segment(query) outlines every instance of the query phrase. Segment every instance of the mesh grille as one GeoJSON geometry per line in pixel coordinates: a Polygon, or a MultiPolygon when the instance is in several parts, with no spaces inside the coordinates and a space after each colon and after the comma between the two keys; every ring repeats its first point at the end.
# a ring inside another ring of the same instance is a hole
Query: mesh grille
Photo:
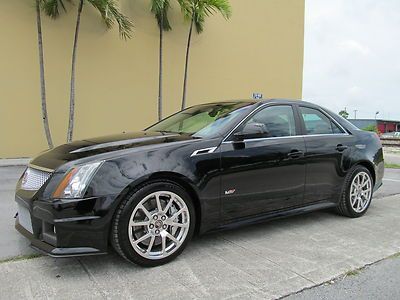
{"type": "Polygon", "coordinates": [[[49,178],[51,175],[51,173],[29,167],[28,167],[23,176],[21,185],[22,189],[27,190],[39,190],[43,185],[49,178]]]}

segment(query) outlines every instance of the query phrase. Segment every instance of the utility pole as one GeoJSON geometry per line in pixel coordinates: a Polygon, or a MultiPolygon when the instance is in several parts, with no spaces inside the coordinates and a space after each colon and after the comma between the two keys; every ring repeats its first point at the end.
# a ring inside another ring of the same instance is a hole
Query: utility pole
{"type": "Polygon", "coordinates": [[[354,119],[357,119],[357,114],[358,110],[354,110],[354,119]]]}

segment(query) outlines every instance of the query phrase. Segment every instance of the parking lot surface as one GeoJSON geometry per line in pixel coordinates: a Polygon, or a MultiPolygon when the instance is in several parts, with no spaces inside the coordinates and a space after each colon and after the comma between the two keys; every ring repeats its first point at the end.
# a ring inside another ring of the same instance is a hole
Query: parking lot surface
{"type": "Polygon", "coordinates": [[[367,215],[359,219],[350,219],[339,216],[329,211],[318,212],[247,227],[236,230],[217,233],[195,238],[181,256],[174,262],[157,268],[145,269],[124,261],[115,254],[93,257],[57,259],[45,257],[14,261],[12,257],[34,253],[28,246],[27,241],[16,232],[13,227],[15,208],[13,193],[16,181],[23,169],[19,167],[0,168],[1,224],[0,257],[1,295],[5,298],[54,298],[69,299],[73,297],[90,298],[114,298],[159,299],[163,298],[186,299],[278,298],[322,283],[349,271],[375,262],[400,251],[400,233],[397,229],[400,225],[400,195],[400,170],[387,170],[383,187],[376,196],[367,215]]]}

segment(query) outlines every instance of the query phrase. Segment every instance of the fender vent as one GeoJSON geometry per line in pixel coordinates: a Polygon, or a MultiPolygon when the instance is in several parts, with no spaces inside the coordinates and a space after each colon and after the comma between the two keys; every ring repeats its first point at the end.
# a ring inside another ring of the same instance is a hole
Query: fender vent
{"type": "Polygon", "coordinates": [[[191,154],[191,157],[201,155],[213,153],[217,148],[218,147],[210,147],[212,148],[207,148],[196,150],[191,154]]]}

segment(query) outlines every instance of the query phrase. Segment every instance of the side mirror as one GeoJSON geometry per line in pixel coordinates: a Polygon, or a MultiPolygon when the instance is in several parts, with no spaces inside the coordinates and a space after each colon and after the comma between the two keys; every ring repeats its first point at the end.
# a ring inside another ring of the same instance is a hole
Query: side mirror
{"type": "Polygon", "coordinates": [[[268,131],[265,125],[261,123],[249,123],[244,126],[243,130],[234,134],[234,140],[237,141],[242,141],[245,139],[261,138],[269,136],[268,135],[268,131]]]}

